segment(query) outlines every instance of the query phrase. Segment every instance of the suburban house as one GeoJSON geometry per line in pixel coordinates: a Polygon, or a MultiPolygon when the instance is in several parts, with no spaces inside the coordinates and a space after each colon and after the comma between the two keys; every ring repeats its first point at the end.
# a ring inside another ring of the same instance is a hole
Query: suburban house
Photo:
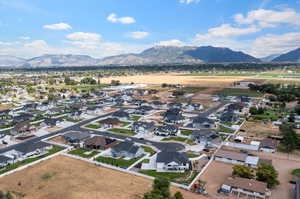
{"type": "Polygon", "coordinates": [[[273,153],[276,152],[278,144],[278,141],[274,139],[269,138],[265,138],[267,139],[264,139],[260,142],[260,146],[259,147],[260,151],[273,153]]]}
{"type": "Polygon", "coordinates": [[[122,125],[123,123],[117,118],[106,118],[106,119],[99,121],[99,122],[103,128],[114,128],[122,125]]]}
{"type": "Polygon", "coordinates": [[[189,160],[186,153],[180,152],[170,152],[162,151],[157,154],[156,163],[156,171],[159,172],[184,172],[190,168],[189,160]]]}
{"type": "Polygon", "coordinates": [[[132,124],[132,130],[136,132],[136,133],[147,134],[152,134],[150,133],[154,132],[155,128],[155,123],[153,122],[143,122],[137,121],[132,124]]]}
{"type": "Polygon", "coordinates": [[[149,104],[152,106],[156,108],[161,108],[166,105],[164,104],[166,103],[164,103],[160,101],[153,101],[149,104]]]}
{"type": "Polygon", "coordinates": [[[239,196],[241,194],[242,194],[256,198],[263,198],[263,199],[267,198],[271,196],[271,192],[267,187],[267,183],[258,181],[253,179],[242,178],[238,177],[229,177],[223,184],[220,189],[221,192],[231,193],[235,193],[239,196]]]}
{"type": "Polygon", "coordinates": [[[63,139],[72,144],[78,144],[91,137],[92,136],[88,133],[75,131],[72,131],[63,135],[62,136],[63,139]]]}
{"type": "Polygon", "coordinates": [[[89,138],[84,141],[84,147],[93,150],[105,150],[114,146],[118,143],[117,142],[115,139],[112,139],[107,137],[99,136],[95,136],[90,138],[89,138]]]}
{"type": "Polygon", "coordinates": [[[171,125],[162,125],[164,126],[160,126],[156,129],[155,134],[159,136],[175,136],[177,135],[179,130],[177,126],[171,125]]]}
{"type": "Polygon", "coordinates": [[[200,144],[206,147],[215,147],[219,146],[222,142],[222,140],[219,136],[217,132],[218,131],[216,131],[212,129],[202,129],[200,130],[196,130],[192,132],[191,139],[200,144]]]}
{"type": "Polygon", "coordinates": [[[215,127],[215,123],[214,121],[204,117],[198,116],[199,117],[195,117],[193,120],[192,125],[193,128],[201,129],[202,128],[213,128],[215,127]]]}
{"type": "Polygon", "coordinates": [[[234,151],[224,150],[221,149],[215,153],[215,160],[227,163],[235,164],[240,165],[246,165],[250,167],[255,168],[257,167],[259,161],[259,157],[255,156],[247,155],[249,154],[234,151]]]}
{"type": "Polygon", "coordinates": [[[87,113],[90,114],[101,114],[102,112],[102,107],[100,106],[91,106],[87,108],[87,113]]]}
{"type": "Polygon", "coordinates": [[[168,123],[175,123],[175,124],[184,122],[184,117],[182,116],[182,112],[181,110],[176,108],[171,108],[173,109],[169,109],[165,112],[164,117],[164,121],[168,123]]]}
{"type": "Polygon", "coordinates": [[[141,106],[137,108],[136,107],[135,113],[137,114],[144,115],[148,113],[153,110],[153,107],[145,105],[143,105],[141,106]]]}
{"type": "Polygon", "coordinates": [[[52,127],[56,126],[63,121],[61,118],[46,118],[41,124],[42,127],[52,127]]]}
{"type": "Polygon", "coordinates": [[[11,134],[14,135],[25,135],[33,133],[36,131],[36,127],[32,125],[28,122],[20,122],[22,123],[18,123],[13,127],[15,128],[11,129],[11,134]]]}
{"type": "Polygon", "coordinates": [[[23,114],[13,117],[13,121],[16,123],[24,122],[25,121],[32,120],[34,119],[34,115],[26,113],[23,113],[23,114]]]}
{"type": "Polygon", "coordinates": [[[43,155],[49,151],[53,147],[52,145],[45,142],[39,141],[40,142],[30,143],[32,144],[21,145],[20,147],[16,148],[16,150],[22,153],[22,157],[25,158],[31,157],[34,156],[39,156],[43,155]]]}
{"type": "Polygon", "coordinates": [[[0,155],[0,169],[6,167],[8,165],[13,163],[13,159],[10,158],[4,155],[0,155]]]}
{"type": "Polygon", "coordinates": [[[227,112],[222,113],[220,117],[220,121],[223,123],[236,123],[239,119],[239,118],[234,112],[230,111],[225,111],[227,112]]]}
{"type": "Polygon", "coordinates": [[[179,103],[172,102],[174,103],[170,103],[166,106],[171,109],[173,108],[180,109],[183,107],[183,104],[179,103]]]}
{"type": "Polygon", "coordinates": [[[116,117],[122,120],[129,120],[130,118],[130,117],[129,113],[126,112],[122,110],[120,110],[115,112],[111,115],[114,117],[116,117]]]}
{"type": "Polygon", "coordinates": [[[68,115],[68,117],[74,120],[81,120],[82,118],[83,112],[79,110],[72,110],[68,115]]]}
{"type": "Polygon", "coordinates": [[[136,158],[144,154],[144,149],[136,145],[132,142],[125,141],[118,144],[111,148],[111,152],[114,158],[115,157],[123,157],[133,159],[131,158],[136,158]]]}
{"type": "Polygon", "coordinates": [[[184,110],[187,111],[198,111],[203,109],[203,105],[199,104],[186,104],[188,105],[184,106],[184,110]]]}
{"type": "Polygon", "coordinates": [[[235,103],[228,105],[227,108],[228,111],[233,112],[237,114],[243,114],[247,111],[245,111],[246,109],[246,105],[243,103],[235,103]]]}

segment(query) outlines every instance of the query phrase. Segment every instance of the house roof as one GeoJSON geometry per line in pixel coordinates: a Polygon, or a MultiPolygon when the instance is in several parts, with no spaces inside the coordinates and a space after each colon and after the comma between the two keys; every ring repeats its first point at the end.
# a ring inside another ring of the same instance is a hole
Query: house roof
{"type": "Polygon", "coordinates": [[[267,184],[267,183],[262,182],[252,179],[243,178],[237,177],[231,178],[233,177],[229,177],[224,184],[229,186],[238,188],[246,190],[255,192],[265,194],[267,191],[268,193],[267,184]]]}
{"type": "Polygon", "coordinates": [[[72,131],[71,132],[64,134],[63,137],[64,139],[75,140],[82,140],[86,139],[90,137],[90,134],[84,132],[72,131]]]}
{"type": "Polygon", "coordinates": [[[133,127],[142,127],[146,129],[153,129],[155,127],[155,123],[153,122],[145,122],[137,121],[133,123],[133,127]]]}
{"type": "Polygon", "coordinates": [[[170,152],[162,151],[164,152],[160,152],[157,154],[157,158],[156,162],[163,163],[167,164],[171,162],[175,162],[179,164],[185,164],[189,162],[189,160],[186,153],[180,152],[170,152]]]}
{"type": "Polygon", "coordinates": [[[112,148],[113,150],[119,153],[120,152],[127,152],[132,154],[136,154],[139,149],[139,147],[133,144],[135,143],[131,142],[125,141],[126,142],[122,142],[118,144],[112,148]]]}
{"type": "Polygon", "coordinates": [[[122,122],[117,118],[107,118],[99,122],[103,124],[114,125],[120,124],[122,122]]]}
{"type": "Polygon", "coordinates": [[[217,157],[225,158],[234,160],[245,161],[248,155],[246,154],[233,151],[224,150],[220,150],[214,155],[217,157]]]}
{"type": "Polygon", "coordinates": [[[158,126],[157,131],[162,132],[177,132],[178,131],[178,127],[173,125],[164,125],[159,127],[158,126]]]}
{"type": "Polygon", "coordinates": [[[122,110],[120,110],[118,111],[113,113],[112,116],[117,117],[125,117],[129,118],[129,114],[126,112],[122,110]]]}
{"type": "Polygon", "coordinates": [[[10,160],[12,159],[8,157],[3,155],[0,155],[0,163],[5,163],[10,160]]]}
{"type": "Polygon", "coordinates": [[[83,143],[86,145],[102,146],[105,146],[110,144],[116,141],[117,140],[106,137],[100,136],[95,136],[93,137],[92,137],[88,139],[83,143]]]}
{"type": "Polygon", "coordinates": [[[215,123],[211,120],[205,117],[198,116],[193,119],[193,123],[202,123],[200,124],[207,123],[213,124],[215,123]]]}
{"type": "Polygon", "coordinates": [[[25,154],[38,150],[36,149],[41,149],[52,145],[45,142],[40,141],[38,142],[22,145],[19,146],[21,147],[17,147],[16,150],[24,154],[25,154]]]}
{"type": "Polygon", "coordinates": [[[263,139],[260,144],[260,148],[267,148],[276,149],[278,144],[278,141],[270,138],[265,138],[267,139],[263,139]]]}

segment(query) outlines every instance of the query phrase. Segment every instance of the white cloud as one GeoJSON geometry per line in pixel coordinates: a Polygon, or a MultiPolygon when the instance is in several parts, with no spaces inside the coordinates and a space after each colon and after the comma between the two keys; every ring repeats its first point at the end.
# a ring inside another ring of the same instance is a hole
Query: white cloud
{"type": "Polygon", "coordinates": [[[161,46],[184,46],[184,43],[182,41],[178,40],[169,40],[165,41],[162,41],[158,43],[157,43],[154,45],[161,46]]]}
{"type": "Polygon", "coordinates": [[[233,27],[229,24],[222,24],[221,26],[209,29],[207,34],[203,35],[207,37],[232,37],[244,35],[255,33],[260,31],[259,29],[254,26],[249,27],[245,28],[241,28],[233,27]]]}
{"type": "Polygon", "coordinates": [[[102,35],[95,33],[78,32],[73,32],[75,33],[68,34],[66,37],[71,40],[88,41],[97,41],[101,39],[102,37],[102,35]]]}
{"type": "Polygon", "coordinates": [[[147,32],[138,31],[136,32],[131,32],[126,35],[128,37],[135,39],[142,39],[149,36],[150,34],[147,32]]]}
{"type": "Polygon", "coordinates": [[[35,40],[29,43],[25,43],[24,46],[26,47],[38,49],[47,49],[49,47],[47,43],[43,40],[35,40]]]}
{"type": "Polygon", "coordinates": [[[252,24],[256,23],[262,26],[263,27],[274,27],[279,24],[283,24],[300,25],[300,13],[297,12],[293,9],[291,9],[287,8],[289,9],[279,10],[280,11],[270,10],[260,9],[251,11],[247,13],[248,14],[244,16],[244,15],[239,13],[234,16],[235,21],[240,24],[252,24]]]}
{"type": "Polygon", "coordinates": [[[22,40],[30,40],[30,37],[26,36],[20,36],[19,39],[22,40]]]}
{"type": "Polygon", "coordinates": [[[57,30],[69,30],[73,28],[68,24],[64,23],[56,23],[58,24],[54,24],[44,25],[43,27],[44,29],[57,30]]]}
{"type": "Polygon", "coordinates": [[[298,32],[292,32],[288,33],[279,35],[272,34],[268,34],[264,36],[257,38],[256,38],[251,47],[250,53],[259,57],[268,56],[266,55],[274,54],[283,53],[300,47],[300,33],[298,32]]]}
{"type": "Polygon", "coordinates": [[[118,22],[124,24],[131,24],[136,22],[136,20],[132,17],[119,17],[119,19],[115,13],[111,13],[107,18],[107,20],[113,23],[117,23],[118,22]]]}
{"type": "Polygon", "coordinates": [[[179,0],[180,3],[190,4],[193,3],[197,3],[201,1],[199,0],[179,0]]]}

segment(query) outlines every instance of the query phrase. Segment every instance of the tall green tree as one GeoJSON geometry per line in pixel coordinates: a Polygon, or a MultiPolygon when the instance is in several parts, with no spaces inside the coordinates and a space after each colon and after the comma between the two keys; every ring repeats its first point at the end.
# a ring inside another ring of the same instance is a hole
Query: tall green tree
{"type": "Polygon", "coordinates": [[[275,186],[279,184],[278,177],[278,173],[275,168],[271,165],[264,164],[260,164],[256,172],[256,179],[259,181],[265,182],[267,183],[269,188],[273,188],[275,186]]]}
{"type": "Polygon", "coordinates": [[[252,169],[247,166],[243,165],[235,165],[233,168],[233,172],[231,173],[235,176],[238,176],[243,178],[247,178],[250,179],[254,177],[252,170],[252,169]]]}

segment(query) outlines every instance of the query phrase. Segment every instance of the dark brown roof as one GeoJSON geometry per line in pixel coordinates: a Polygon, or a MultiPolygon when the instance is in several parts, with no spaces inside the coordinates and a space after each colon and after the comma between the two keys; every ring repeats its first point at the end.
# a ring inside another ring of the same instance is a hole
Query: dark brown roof
{"type": "Polygon", "coordinates": [[[252,179],[243,178],[237,177],[229,177],[224,184],[233,187],[240,188],[246,190],[255,192],[264,194],[269,191],[267,188],[267,183],[262,182],[252,179]]]}
{"type": "Polygon", "coordinates": [[[274,139],[269,138],[265,138],[267,139],[262,140],[260,144],[260,147],[263,148],[267,148],[276,149],[278,144],[278,141],[274,139]]]}
{"type": "Polygon", "coordinates": [[[116,140],[105,137],[99,136],[96,136],[92,137],[88,139],[85,141],[85,145],[103,146],[109,145],[110,144],[116,141],[116,140]]]}
{"type": "Polygon", "coordinates": [[[108,118],[106,119],[105,119],[99,122],[103,124],[107,124],[116,125],[122,123],[119,119],[115,118],[108,118]]]}

